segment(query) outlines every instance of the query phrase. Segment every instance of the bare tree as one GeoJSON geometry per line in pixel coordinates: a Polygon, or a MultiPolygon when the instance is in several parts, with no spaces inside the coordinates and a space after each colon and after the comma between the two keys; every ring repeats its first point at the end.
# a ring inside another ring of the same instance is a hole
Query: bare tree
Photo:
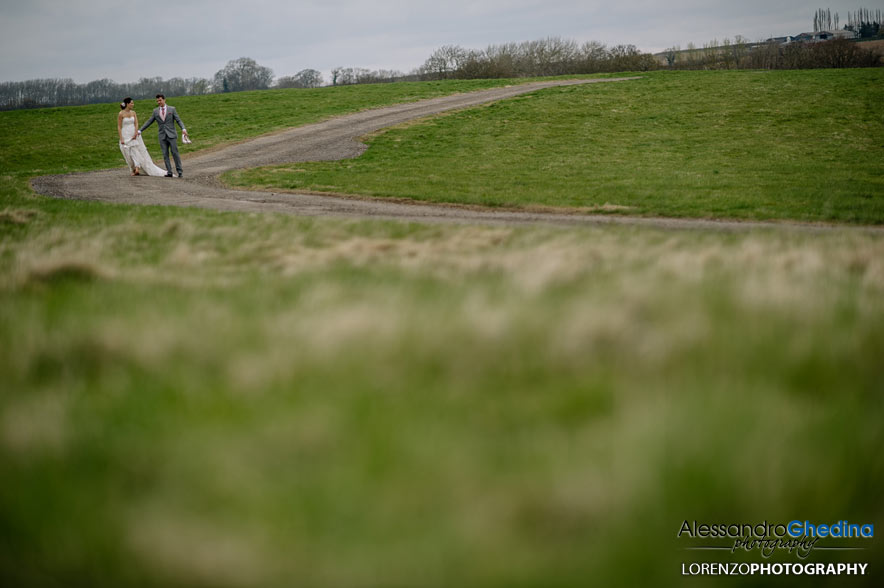
{"type": "Polygon", "coordinates": [[[173,78],[169,80],[158,78],[143,78],[137,82],[120,84],[108,79],[97,80],[82,84],[76,84],[70,79],[39,79],[20,82],[10,82],[0,83],[0,110],[76,105],[109,102],[117,103],[122,97],[130,96],[136,99],[152,98],[158,92],[162,92],[169,96],[176,96],[208,93],[210,85],[208,80],[199,78],[173,78]]]}
{"type": "Polygon", "coordinates": [[[355,68],[351,67],[347,68],[341,67],[336,67],[332,72],[333,79],[332,81],[333,85],[349,85],[356,84],[360,73],[368,70],[363,70],[359,68],[355,68]]]}
{"type": "Polygon", "coordinates": [[[583,44],[580,49],[580,55],[579,59],[581,64],[581,70],[585,73],[590,73],[598,71],[602,71],[603,67],[602,65],[608,58],[607,50],[605,45],[597,41],[588,41],[583,44]]]}
{"type": "Polygon", "coordinates": [[[558,75],[567,73],[573,63],[578,51],[577,45],[574,41],[561,39],[560,37],[549,37],[545,39],[525,43],[522,47],[522,53],[529,68],[536,75],[558,75]]]}
{"type": "Polygon", "coordinates": [[[324,82],[324,81],[320,71],[313,69],[304,69],[297,73],[295,77],[302,83],[304,88],[315,88],[321,86],[324,82]]]}
{"type": "Polygon", "coordinates": [[[273,79],[272,69],[258,65],[254,59],[243,57],[229,62],[225,67],[217,72],[214,77],[214,88],[216,92],[228,92],[263,89],[268,89],[273,79]]]}
{"type": "Polygon", "coordinates": [[[292,76],[285,76],[278,79],[276,85],[277,88],[315,88],[321,86],[323,83],[321,72],[313,69],[305,69],[292,76]]]}
{"type": "Polygon", "coordinates": [[[436,50],[427,60],[422,67],[425,74],[433,79],[446,79],[451,77],[455,77],[455,73],[468,56],[468,52],[459,46],[451,45],[446,45],[436,50]]]}

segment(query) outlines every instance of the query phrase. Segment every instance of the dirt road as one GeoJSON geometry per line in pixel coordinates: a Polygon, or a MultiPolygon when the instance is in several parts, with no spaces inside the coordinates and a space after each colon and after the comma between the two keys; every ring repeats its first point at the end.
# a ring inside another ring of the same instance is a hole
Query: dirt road
{"type": "MultiPolygon", "coordinates": [[[[357,138],[393,125],[447,111],[466,108],[515,96],[547,87],[580,84],[623,82],[639,78],[618,78],[537,82],[449,96],[369,110],[263,136],[219,149],[195,154],[184,161],[185,178],[131,177],[127,168],[34,178],[31,183],[36,192],[47,196],[117,203],[195,207],[244,212],[277,212],[313,216],[392,219],[425,222],[463,222],[489,224],[513,224],[532,223],[571,225],[600,224],[625,224],[680,228],[742,229],[785,225],[781,223],[770,223],[631,217],[540,211],[512,211],[346,197],[305,193],[278,193],[229,189],[218,182],[218,176],[228,170],[291,162],[333,160],[358,157],[367,147],[357,138]]],[[[797,227],[818,229],[826,226],[790,224],[797,227]]]]}

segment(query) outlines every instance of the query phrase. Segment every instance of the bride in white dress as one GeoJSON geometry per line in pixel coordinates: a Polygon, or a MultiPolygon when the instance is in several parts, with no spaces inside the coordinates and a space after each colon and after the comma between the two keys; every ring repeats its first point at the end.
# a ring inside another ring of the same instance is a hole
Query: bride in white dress
{"type": "Polygon", "coordinates": [[[134,103],[131,98],[126,97],[120,105],[121,111],[118,116],[118,129],[120,149],[131,171],[133,176],[145,174],[149,176],[166,176],[168,171],[155,165],[148,152],[141,136],[137,134],[138,125],[137,116],[134,110],[134,103]]]}

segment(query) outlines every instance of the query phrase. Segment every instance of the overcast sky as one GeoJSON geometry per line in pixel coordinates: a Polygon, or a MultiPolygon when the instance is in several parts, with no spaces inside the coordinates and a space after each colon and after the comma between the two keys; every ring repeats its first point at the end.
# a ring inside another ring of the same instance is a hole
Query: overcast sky
{"type": "MultiPolygon", "coordinates": [[[[107,77],[117,82],[131,82],[143,77],[211,77],[229,61],[241,57],[250,57],[273,70],[276,76],[291,75],[309,67],[326,73],[336,66],[409,71],[421,65],[437,47],[452,44],[479,50],[489,45],[557,36],[582,42],[593,40],[609,45],[632,44],[645,51],[655,52],[674,45],[701,44],[738,35],[754,40],[812,30],[814,12],[828,3],[815,0],[616,0],[241,0],[166,0],[154,3],[117,0],[0,0],[0,81],[17,81],[36,78],[71,78],[80,83],[107,77]]],[[[827,4],[846,23],[846,12],[863,6],[882,9],[882,0],[858,2],[838,2],[827,4]]]]}

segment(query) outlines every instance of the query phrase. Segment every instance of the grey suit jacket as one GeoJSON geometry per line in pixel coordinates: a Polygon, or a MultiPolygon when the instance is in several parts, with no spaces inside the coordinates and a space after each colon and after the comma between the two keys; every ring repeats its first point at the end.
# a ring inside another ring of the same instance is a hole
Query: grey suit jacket
{"type": "Polygon", "coordinates": [[[177,132],[175,128],[175,122],[177,121],[178,125],[183,131],[185,127],[175,108],[167,104],[166,107],[166,116],[164,121],[160,116],[160,107],[155,108],[150,118],[140,127],[139,131],[142,132],[155,121],[158,123],[158,135],[161,140],[164,136],[169,139],[177,139],[177,132]]]}

